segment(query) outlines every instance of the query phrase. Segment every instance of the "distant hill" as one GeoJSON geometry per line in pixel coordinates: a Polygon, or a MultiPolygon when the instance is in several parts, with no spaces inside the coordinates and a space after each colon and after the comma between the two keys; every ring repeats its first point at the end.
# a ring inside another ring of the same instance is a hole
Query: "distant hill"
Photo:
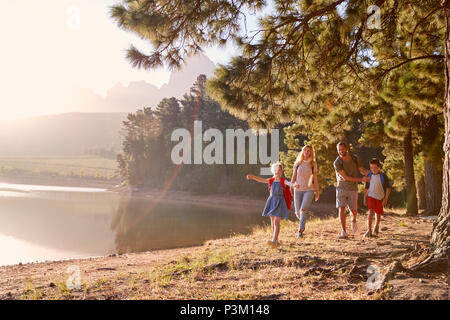
{"type": "Polygon", "coordinates": [[[188,59],[188,64],[184,66],[182,70],[172,72],[169,79],[168,83],[163,85],[159,88],[152,84],[145,81],[137,81],[131,82],[126,86],[119,82],[107,91],[105,99],[98,95],[91,90],[86,88],[77,88],[70,91],[64,96],[63,106],[63,110],[74,112],[133,112],[144,107],[149,107],[154,108],[162,99],[171,97],[182,98],[184,94],[188,92],[200,74],[204,74],[208,77],[213,76],[216,66],[206,55],[198,55],[188,59]]]}
{"type": "Polygon", "coordinates": [[[0,157],[45,156],[60,156],[85,154],[87,150],[97,148],[120,151],[122,138],[119,133],[123,121],[126,119],[127,113],[122,112],[112,113],[70,113],[30,117],[5,122],[0,125],[0,157]]]}
{"type": "Polygon", "coordinates": [[[36,157],[76,155],[84,154],[90,149],[121,150],[121,138],[119,131],[128,113],[133,112],[144,107],[155,107],[164,98],[176,97],[180,98],[190,90],[198,75],[204,74],[208,77],[212,76],[216,66],[207,56],[201,54],[190,58],[181,71],[172,72],[168,83],[159,88],[144,81],[131,82],[127,87],[119,83],[107,91],[107,96],[103,99],[89,89],[79,88],[67,94],[64,98],[61,110],[72,110],[76,112],[30,117],[2,122],[0,124],[0,157],[36,157]]]}
{"type": "Polygon", "coordinates": [[[144,81],[132,82],[126,87],[120,83],[117,84],[109,90],[103,102],[100,106],[103,111],[122,111],[133,112],[140,108],[147,107],[156,107],[159,102],[164,98],[168,98],[172,97],[181,98],[184,94],[188,92],[199,75],[204,74],[208,77],[213,76],[216,65],[206,56],[201,54],[189,58],[187,63],[182,70],[171,73],[168,83],[159,88],[151,84],[144,81]]]}

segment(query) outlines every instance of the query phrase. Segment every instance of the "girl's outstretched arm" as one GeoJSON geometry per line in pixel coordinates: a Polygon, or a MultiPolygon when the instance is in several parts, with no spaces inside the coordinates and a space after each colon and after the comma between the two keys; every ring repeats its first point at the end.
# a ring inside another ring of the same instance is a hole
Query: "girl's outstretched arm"
{"type": "Polygon", "coordinates": [[[284,185],[288,185],[290,187],[295,187],[295,184],[292,182],[286,180],[284,183],[286,184],[284,185]]]}
{"type": "Polygon", "coordinates": [[[247,175],[247,180],[254,180],[258,182],[265,183],[269,184],[269,179],[265,179],[254,175],[249,175],[251,174],[247,175]]]}

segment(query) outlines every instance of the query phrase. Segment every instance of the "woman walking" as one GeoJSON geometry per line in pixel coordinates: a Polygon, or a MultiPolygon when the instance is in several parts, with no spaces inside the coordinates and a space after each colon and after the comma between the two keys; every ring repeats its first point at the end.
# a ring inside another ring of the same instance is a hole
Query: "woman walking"
{"type": "Polygon", "coordinates": [[[319,197],[319,189],[317,175],[317,163],[316,163],[314,150],[312,146],[308,144],[303,147],[294,164],[293,173],[291,182],[295,184],[294,199],[295,213],[299,220],[299,227],[297,237],[301,238],[305,230],[306,218],[306,214],[310,207],[315,193],[315,201],[318,201],[319,197]]]}

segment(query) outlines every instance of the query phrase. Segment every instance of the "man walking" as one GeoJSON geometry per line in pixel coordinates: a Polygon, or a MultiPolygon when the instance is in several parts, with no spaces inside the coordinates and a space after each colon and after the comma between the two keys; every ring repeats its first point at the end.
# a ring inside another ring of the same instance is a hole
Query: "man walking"
{"type": "Polygon", "coordinates": [[[351,212],[352,232],[357,232],[356,216],[357,216],[358,182],[367,182],[371,180],[366,176],[371,172],[362,166],[360,160],[356,155],[350,154],[348,146],[345,142],[339,142],[337,145],[337,150],[339,155],[334,162],[334,166],[336,173],[337,182],[336,197],[336,205],[339,210],[339,214],[342,230],[338,238],[347,238],[346,225],[346,217],[345,212],[347,205],[351,212]],[[358,176],[358,172],[365,176],[361,178],[358,176]]]}

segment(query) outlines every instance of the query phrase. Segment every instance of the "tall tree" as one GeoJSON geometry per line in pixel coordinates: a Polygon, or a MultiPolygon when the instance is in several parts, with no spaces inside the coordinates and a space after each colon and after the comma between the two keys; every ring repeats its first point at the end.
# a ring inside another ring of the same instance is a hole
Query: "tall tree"
{"type": "Polygon", "coordinates": [[[445,139],[443,148],[444,152],[443,180],[442,193],[442,206],[432,232],[431,244],[432,244],[431,252],[428,258],[413,268],[417,270],[431,270],[441,269],[448,270],[449,259],[450,255],[450,72],[450,0],[442,0],[442,5],[444,13],[446,30],[445,33],[445,77],[446,82],[445,87],[444,110],[443,110],[445,125],[445,131],[444,135],[445,139]]]}
{"type": "Polygon", "coordinates": [[[443,162],[443,156],[444,156],[442,148],[443,140],[443,131],[444,129],[442,124],[443,120],[441,115],[435,115],[427,119],[422,122],[423,134],[424,156],[424,165],[426,201],[426,214],[431,215],[437,215],[441,209],[442,199],[442,182],[443,174],[442,170],[443,162]]]}
{"type": "Polygon", "coordinates": [[[118,155],[117,159],[119,166],[119,171],[123,180],[127,184],[132,186],[143,187],[146,181],[145,177],[149,176],[151,167],[148,165],[151,161],[152,154],[156,151],[156,145],[155,141],[161,127],[159,122],[150,108],[145,108],[133,113],[127,114],[127,120],[123,121],[123,127],[120,132],[124,135],[123,148],[123,153],[118,155]]]}

